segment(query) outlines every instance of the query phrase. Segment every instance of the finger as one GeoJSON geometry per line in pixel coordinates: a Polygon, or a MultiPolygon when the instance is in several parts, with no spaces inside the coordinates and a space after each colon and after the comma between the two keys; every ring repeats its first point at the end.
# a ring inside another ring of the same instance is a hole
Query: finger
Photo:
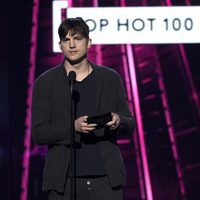
{"type": "Polygon", "coordinates": [[[87,130],[94,129],[96,128],[96,126],[90,127],[92,126],[85,126],[84,129],[89,129],[87,130]]]}
{"type": "Polygon", "coordinates": [[[118,118],[115,114],[115,117],[114,115],[112,120],[116,122],[118,119],[118,118]]]}
{"type": "Polygon", "coordinates": [[[96,127],[98,125],[96,124],[87,124],[88,127],[96,127]]]}
{"type": "Polygon", "coordinates": [[[110,126],[114,125],[115,122],[113,121],[111,121],[107,123],[106,126],[110,126]]]}
{"type": "Polygon", "coordinates": [[[95,129],[97,125],[98,124],[88,124],[83,122],[82,124],[81,122],[81,126],[82,130],[84,128],[91,128],[95,129]]]}
{"type": "Polygon", "coordinates": [[[85,130],[82,132],[92,133],[95,131],[93,130],[85,130]]]}
{"type": "Polygon", "coordinates": [[[89,131],[83,130],[82,133],[91,133],[89,131]]]}
{"type": "Polygon", "coordinates": [[[87,126],[83,128],[94,129],[92,130],[96,129],[96,126],[87,126]]]}
{"type": "Polygon", "coordinates": [[[82,120],[83,122],[87,122],[87,120],[88,116],[86,115],[84,116],[82,116],[82,120]]]}
{"type": "Polygon", "coordinates": [[[108,128],[111,130],[114,130],[116,128],[112,126],[108,128]]]}
{"type": "Polygon", "coordinates": [[[84,122],[82,122],[81,125],[81,127],[85,127],[89,125],[88,124],[84,122]]]}

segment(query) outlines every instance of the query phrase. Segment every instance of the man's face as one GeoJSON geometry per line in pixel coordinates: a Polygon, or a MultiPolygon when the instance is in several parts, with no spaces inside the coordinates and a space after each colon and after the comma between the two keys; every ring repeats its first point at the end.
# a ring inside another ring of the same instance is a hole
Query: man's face
{"type": "Polygon", "coordinates": [[[61,50],[66,58],[71,61],[75,61],[79,59],[84,55],[86,54],[88,50],[91,46],[91,39],[88,39],[83,37],[79,34],[71,35],[70,32],[65,36],[66,37],[61,40],[59,45],[61,50]]]}

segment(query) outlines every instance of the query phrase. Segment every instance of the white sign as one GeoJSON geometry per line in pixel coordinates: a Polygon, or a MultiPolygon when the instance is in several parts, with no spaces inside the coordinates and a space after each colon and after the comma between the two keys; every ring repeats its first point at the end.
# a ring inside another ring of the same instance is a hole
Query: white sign
{"type": "Polygon", "coordinates": [[[149,44],[172,43],[200,43],[200,19],[199,15],[200,11],[200,6],[192,7],[193,6],[185,7],[180,6],[178,7],[89,7],[75,8],[77,7],[67,8],[67,1],[53,1],[53,51],[58,52],[60,51],[58,47],[59,38],[57,33],[58,27],[61,22],[61,9],[66,9],[67,18],[74,17],[82,17],[87,23],[90,29],[90,35],[93,44],[149,44]]]}

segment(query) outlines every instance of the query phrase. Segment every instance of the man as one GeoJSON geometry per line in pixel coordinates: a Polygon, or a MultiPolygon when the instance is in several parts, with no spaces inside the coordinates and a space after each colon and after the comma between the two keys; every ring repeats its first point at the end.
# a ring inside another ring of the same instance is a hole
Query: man
{"type": "Polygon", "coordinates": [[[32,106],[32,136],[35,143],[48,145],[48,151],[45,162],[43,181],[43,190],[50,191],[49,200],[66,200],[70,199],[70,147],[71,121],[70,108],[71,108],[69,78],[68,75],[70,71],[76,71],[76,81],[74,85],[75,114],[74,127],[75,131],[76,161],[75,173],[76,177],[76,200],[83,200],[87,199],[94,200],[122,200],[122,187],[125,183],[125,171],[121,155],[116,140],[117,135],[121,133],[132,133],[134,126],[134,120],[129,110],[127,103],[125,94],[120,77],[114,70],[93,64],[87,59],[87,54],[88,50],[91,46],[91,40],[89,37],[89,28],[83,19],[79,17],[65,19],[59,27],[58,31],[60,39],[59,46],[65,58],[63,62],[58,66],[41,75],[35,82],[33,93],[32,106]],[[86,119],[90,116],[94,116],[103,114],[111,112],[112,118],[105,126],[99,127],[95,124],[88,124],[86,119]]]}

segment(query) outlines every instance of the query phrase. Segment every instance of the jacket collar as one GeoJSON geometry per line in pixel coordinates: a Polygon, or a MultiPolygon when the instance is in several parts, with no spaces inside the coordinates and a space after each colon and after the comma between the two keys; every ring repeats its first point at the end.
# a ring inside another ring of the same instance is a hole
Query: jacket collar
{"type": "Polygon", "coordinates": [[[96,101],[97,111],[98,113],[96,114],[100,114],[100,103],[102,95],[103,88],[104,84],[103,77],[102,77],[100,72],[99,74],[99,71],[101,67],[95,64],[90,61],[89,62],[92,67],[94,71],[95,80],[96,92],[95,90],[96,94],[96,101]]]}

